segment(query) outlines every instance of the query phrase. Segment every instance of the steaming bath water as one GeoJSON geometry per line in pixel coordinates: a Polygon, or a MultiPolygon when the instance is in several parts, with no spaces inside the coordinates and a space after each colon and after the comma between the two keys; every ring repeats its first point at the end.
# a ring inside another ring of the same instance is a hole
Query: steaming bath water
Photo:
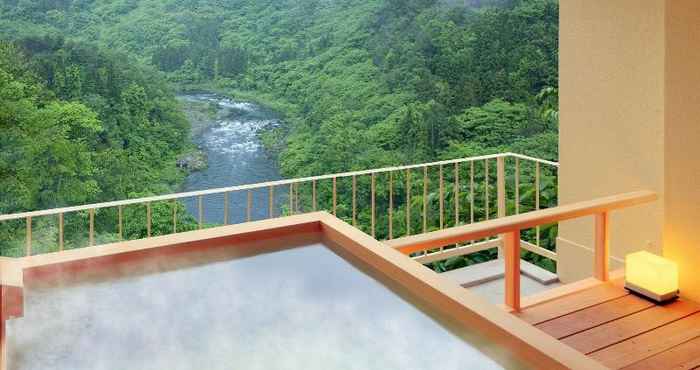
{"type": "Polygon", "coordinates": [[[25,317],[8,322],[10,369],[17,370],[167,370],[298,369],[302,370],[353,369],[482,369],[521,368],[520,364],[495,345],[474,333],[459,331],[433,313],[423,310],[397,288],[391,288],[368,269],[341,257],[323,245],[311,245],[244,257],[228,257],[200,252],[187,259],[167,257],[140,267],[118,267],[107,273],[52,278],[50,285],[30,286],[26,292],[25,317]],[[484,353],[501,358],[497,363],[484,353]]]}

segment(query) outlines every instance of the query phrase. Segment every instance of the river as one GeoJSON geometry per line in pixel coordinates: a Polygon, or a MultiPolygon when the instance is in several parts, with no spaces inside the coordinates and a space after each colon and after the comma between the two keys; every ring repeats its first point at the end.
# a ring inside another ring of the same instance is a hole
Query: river
{"type": "MultiPolygon", "coordinates": [[[[187,177],[183,185],[183,191],[191,191],[262,182],[280,179],[279,171],[275,161],[266,152],[258,136],[265,127],[279,123],[279,117],[275,112],[250,102],[236,100],[210,93],[199,93],[178,96],[193,127],[193,141],[208,157],[208,167],[202,170],[193,172],[187,177]]],[[[224,195],[204,196],[204,217],[206,223],[223,223],[224,213],[224,195]]],[[[230,193],[229,202],[229,211],[230,223],[244,222],[246,218],[247,193],[243,192],[230,193]]],[[[253,192],[252,219],[266,219],[268,212],[268,192],[264,190],[253,192]]],[[[185,204],[190,213],[196,216],[198,207],[195,199],[186,199],[185,204]]]]}

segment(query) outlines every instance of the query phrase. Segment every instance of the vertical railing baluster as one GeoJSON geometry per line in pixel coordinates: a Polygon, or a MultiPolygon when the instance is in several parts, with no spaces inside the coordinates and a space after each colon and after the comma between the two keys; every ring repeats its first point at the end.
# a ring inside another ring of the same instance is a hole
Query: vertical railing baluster
{"type": "MultiPolygon", "coordinates": [[[[507,212],[506,205],[507,196],[506,192],[505,171],[505,158],[500,155],[497,159],[497,218],[501,218],[506,216],[507,212]]],[[[503,255],[503,246],[505,239],[504,234],[499,235],[502,245],[498,249],[498,256],[500,259],[503,255]]]]}
{"type": "Polygon", "coordinates": [[[119,240],[123,240],[124,239],[123,226],[123,206],[119,205],[121,206],[118,206],[118,236],[119,240]]]}
{"type": "MultiPolygon", "coordinates": [[[[540,163],[536,161],[535,166],[535,206],[536,210],[540,210],[540,163]]],[[[536,244],[539,248],[540,244],[540,228],[539,224],[536,228],[536,244]]]]}
{"type": "Polygon", "coordinates": [[[314,212],[317,210],[317,205],[316,184],[316,179],[312,180],[312,208],[314,212]]]}
{"type": "Polygon", "coordinates": [[[95,210],[90,208],[89,213],[89,246],[93,246],[95,245],[94,232],[94,220],[95,210]]]}
{"type": "Polygon", "coordinates": [[[64,249],[64,213],[59,213],[58,218],[58,222],[59,232],[58,230],[59,236],[59,251],[63,251],[64,249]]]}
{"type": "Polygon", "coordinates": [[[25,249],[25,256],[31,256],[32,254],[32,217],[30,216],[26,218],[26,228],[25,249]]]}
{"type": "Polygon", "coordinates": [[[203,196],[199,195],[201,196],[198,196],[198,227],[200,230],[203,229],[204,218],[203,213],[203,196]]]}
{"type": "Polygon", "coordinates": [[[146,218],[147,238],[151,238],[152,215],[151,208],[151,203],[147,201],[146,205],[146,209],[147,213],[146,218]]]}
{"type": "Polygon", "coordinates": [[[375,177],[375,173],[372,173],[371,176],[371,233],[372,237],[376,237],[375,227],[376,209],[376,190],[375,177]]]}
{"type": "Polygon", "coordinates": [[[519,158],[516,157],[515,160],[515,180],[514,178],[515,184],[514,183],[515,189],[515,213],[516,215],[520,213],[520,204],[519,206],[520,192],[519,188],[520,184],[520,167],[519,158]]]}
{"type": "Polygon", "coordinates": [[[335,216],[337,216],[337,178],[335,177],[333,177],[332,184],[333,190],[332,188],[333,196],[333,205],[332,203],[333,208],[332,208],[334,217],[335,216]]]}
{"type": "Polygon", "coordinates": [[[389,197],[388,220],[388,238],[389,240],[393,239],[393,171],[389,171],[389,197]]]}
{"type": "Polygon", "coordinates": [[[177,200],[173,200],[172,203],[172,209],[173,219],[172,217],[173,223],[172,221],[173,227],[173,234],[177,233],[177,200]]]}
{"type": "Polygon", "coordinates": [[[507,199],[505,175],[505,157],[498,157],[497,160],[497,218],[505,217],[507,213],[506,203],[507,199]]]}
{"type": "Polygon", "coordinates": [[[294,184],[292,183],[290,183],[289,190],[289,214],[292,215],[294,214],[294,184]]]}
{"type": "Polygon", "coordinates": [[[352,178],[352,218],[353,226],[356,227],[357,225],[357,217],[356,219],[357,213],[357,180],[355,175],[353,175],[352,178]]]}
{"type": "Polygon", "coordinates": [[[454,187],[454,207],[455,217],[454,226],[459,225],[459,204],[460,192],[459,185],[460,187],[459,180],[459,162],[454,163],[454,180],[455,178],[454,187]]]}
{"type": "Polygon", "coordinates": [[[443,166],[442,163],[439,167],[439,219],[440,229],[442,230],[444,227],[444,187],[443,170],[443,166]]]}
{"type": "Polygon", "coordinates": [[[300,202],[299,189],[301,184],[299,183],[295,183],[295,213],[300,213],[301,211],[300,206],[300,202]]]}
{"type": "Polygon", "coordinates": [[[229,211],[230,205],[229,196],[229,192],[225,192],[224,195],[224,225],[228,225],[229,223],[229,211]]]}
{"type": "Polygon", "coordinates": [[[470,203],[470,224],[474,223],[475,213],[474,206],[475,198],[474,194],[475,186],[475,180],[474,161],[470,161],[470,197],[469,195],[470,203]]]}
{"type": "Polygon", "coordinates": [[[484,159],[484,168],[485,174],[484,178],[485,198],[485,216],[486,220],[490,220],[490,212],[489,185],[489,163],[487,158],[485,161],[484,159]]]}
{"type": "Polygon", "coordinates": [[[246,216],[247,222],[250,222],[252,219],[252,190],[249,189],[247,192],[247,205],[246,216]]]}
{"type": "Polygon", "coordinates": [[[411,236],[411,192],[410,169],[406,169],[406,236],[411,236]]]}
{"type": "Polygon", "coordinates": [[[268,189],[268,204],[269,208],[268,213],[269,218],[273,218],[274,216],[274,187],[272,184],[268,189]]]}
{"type": "Polygon", "coordinates": [[[424,166],[423,189],[423,233],[427,233],[427,223],[428,203],[428,170],[427,166],[424,166]]]}

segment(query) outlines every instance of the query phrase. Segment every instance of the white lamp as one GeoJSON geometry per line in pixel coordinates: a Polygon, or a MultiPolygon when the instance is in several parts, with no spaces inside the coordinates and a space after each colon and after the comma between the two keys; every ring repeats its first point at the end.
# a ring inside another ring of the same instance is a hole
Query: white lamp
{"type": "Polygon", "coordinates": [[[676,263],[657,255],[645,251],[641,251],[626,255],[625,280],[625,287],[630,290],[660,303],[674,299],[678,296],[678,268],[676,263]]]}

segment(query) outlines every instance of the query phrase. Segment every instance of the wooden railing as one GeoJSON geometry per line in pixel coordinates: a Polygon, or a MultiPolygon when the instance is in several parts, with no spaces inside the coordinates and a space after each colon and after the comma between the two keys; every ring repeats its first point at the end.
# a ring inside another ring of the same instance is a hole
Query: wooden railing
{"type": "MultiPolygon", "coordinates": [[[[491,219],[541,208],[542,174],[546,167],[548,178],[556,178],[558,163],[512,153],[502,153],[482,156],[411,165],[332,174],[117,201],[11,214],[0,215],[0,224],[11,223],[16,236],[13,240],[0,240],[0,255],[27,256],[129,239],[148,238],[152,236],[185,231],[185,216],[190,217],[190,227],[201,229],[213,225],[228,224],[314,211],[325,210],[362,229],[379,240],[392,240],[398,235],[407,236],[491,219]],[[205,215],[205,208],[215,205],[224,212],[216,221],[205,215]],[[128,227],[138,223],[138,232],[129,231],[124,222],[130,216],[128,227]],[[231,203],[234,196],[242,199],[236,204],[231,203]],[[527,205],[521,200],[528,193],[527,205]],[[20,253],[4,253],[12,249],[20,253]],[[72,233],[67,239],[67,228],[72,233]],[[497,170],[493,174],[493,161],[497,170]]],[[[454,247],[414,257],[425,263],[458,255],[460,250],[454,247]]],[[[557,258],[553,252],[540,247],[539,224],[532,243],[524,243],[523,247],[547,258],[557,258]]],[[[556,194],[556,185],[550,185],[552,193],[556,194]]]]}
{"type": "Polygon", "coordinates": [[[460,226],[423,234],[401,238],[384,242],[388,245],[406,254],[431,250],[442,246],[466,242],[496,235],[502,235],[505,265],[505,304],[515,310],[520,310],[520,249],[522,244],[520,240],[521,230],[545,224],[593,215],[595,218],[594,277],[602,281],[607,281],[609,277],[609,213],[614,210],[651,202],[657,199],[656,193],[649,191],[640,191],[587,201],[486,221],[471,225],[460,226]]]}

